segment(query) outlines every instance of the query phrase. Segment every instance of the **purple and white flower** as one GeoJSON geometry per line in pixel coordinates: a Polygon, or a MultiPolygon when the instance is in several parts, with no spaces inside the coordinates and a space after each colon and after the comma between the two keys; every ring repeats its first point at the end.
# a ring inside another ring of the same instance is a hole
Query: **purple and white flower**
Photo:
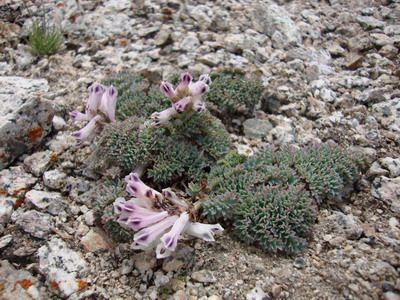
{"type": "Polygon", "coordinates": [[[178,242],[181,236],[185,234],[210,242],[214,242],[214,234],[219,234],[223,232],[223,228],[218,224],[206,224],[195,222],[190,222],[190,218],[188,212],[189,206],[184,200],[179,198],[170,188],[162,190],[162,194],[149,187],[141,181],[137,173],[134,172],[126,177],[127,187],[126,191],[136,198],[126,201],[122,198],[117,198],[114,203],[114,210],[118,217],[118,222],[123,226],[137,232],[134,236],[134,241],[132,245],[132,249],[141,250],[146,250],[155,249],[157,258],[161,259],[169,256],[176,250],[178,242]],[[170,208],[165,210],[163,204],[170,208]],[[171,210],[171,205],[177,208],[171,210]]]}
{"type": "Polygon", "coordinates": [[[80,143],[81,142],[87,139],[105,122],[115,122],[115,116],[116,104],[118,92],[114,86],[106,87],[96,82],[89,87],[89,99],[87,103],[85,113],[77,111],[73,111],[69,114],[74,121],[81,122],[88,121],[87,125],[79,131],[72,133],[80,143]]]}
{"type": "Polygon", "coordinates": [[[125,177],[125,182],[127,183],[126,190],[130,195],[136,198],[144,200],[148,200],[152,201],[157,199],[161,199],[162,197],[161,193],[149,187],[141,181],[138,174],[133,172],[129,174],[129,175],[125,177]]]}
{"type": "Polygon", "coordinates": [[[200,113],[204,112],[206,108],[204,101],[202,101],[202,96],[208,92],[211,79],[208,74],[202,74],[197,82],[193,82],[193,77],[188,73],[182,73],[180,77],[180,81],[175,90],[171,83],[164,81],[160,84],[160,89],[164,94],[172,103],[172,107],[160,112],[156,112],[151,115],[151,119],[153,120],[152,125],[156,127],[167,125],[176,115],[191,110],[200,113]]]}

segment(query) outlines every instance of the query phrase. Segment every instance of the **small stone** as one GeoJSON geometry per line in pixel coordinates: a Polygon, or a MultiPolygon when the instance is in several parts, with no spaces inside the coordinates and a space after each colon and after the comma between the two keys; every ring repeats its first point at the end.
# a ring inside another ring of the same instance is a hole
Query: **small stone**
{"type": "Polygon", "coordinates": [[[361,221],[355,216],[351,214],[345,214],[341,212],[337,211],[333,211],[331,216],[328,217],[328,219],[331,223],[331,226],[339,233],[344,235],[348,239],[352,240],[356,240],[360,238],[364,231],[362,225],[361,221]]]}
{"type": "Polygon", "coordinates": [[[390,172],[390,176],[392,177],[396,177],[400,176],[400,158],[396,158],[396,159],[390,157],[387,157],[380,159],[380,164],[390,172]]]}
{"type": "Polygon", "coordinates": [[[121,268],[121,273],[122,275],[126,275],[132,272],[134,266],[134,262],[133,259],[129,258],[131,259],[125,259],[122,261],[121,268]]]}
{"type": "Polygon", "coordinates": [[[167,276],[162,273],[162,272],[159,271],[155,273],[154,284],[157,288],[167,285],[170,281],[170,277],[167,276]]]}
{"type": "Polygon", "coordinates": [[[137,32],[140,37],[145,37],[150,35],[159,31],[160,28],[158,26],[154,26],[152,27],[147,27],[139,29],[138,32],[137,32]]]}
{"type": "Polygon", "coordinates": [[[175,300],[187,300],[188,298],[187,299],[186,294],[184,290],[180,290],[178,291],[174,294],[172,299],[175,300]]]}
{"type": "Polygon", "coordinates": [[[36,183],[37,179],[30,174],[25,172],[24,168],[22,166],[13,167],[0,171],[0,191],[5,192],[9,195],[17,198],[21,197],[25,194],[28,189],[36,183]]]}
{"type": "Polygon", "coordinates": [[[397,57],[399,51],[395,46],[391,45],[384,45],[379,51],[380,54],[385,57],[391,59],[393,59],[397,57]]]}
{"type": "Polygon", "coordinates": [[[258,119],[252,118],[254,119],[248,119],[244,122],[243,123],[243,128],[245,136],[249,138],[260,139],[261,139],[267,136],[269,132],[273,129],[273,125],[267,120],[262,119],[258,119]]]}
{"type": "Polygon", "coordinates": [[[63,130],[66,126],[67,125],[65,120],[62,117],[54,115],[56,116],[53,117],[52,124],[53,126],[56,131],[58,131],[63,130]]]}
{"type": "Polygon", "coordinates": [[[396,35],[400,35],[400,25],[389,25],[384,28],[384,33],[387,35],[391,36],[396,35]]]}
{"type": "Polygon", "coordinates": [[[197,271],[192,273],[191,277],[194,281],[202,283],[213,283],[217,281],[216,277],[214,275],[211,271],[207,270],[200,270],[202,271],[197,271]]]}
{"type": "Polygon", "coordinates": [[[14,209],[13,210],[14,203],[14,199],[10,197],[8,197],[0,196],[0,225],[6,225],[9,221],[14,209]]]}
{"type": "Polygon", "coordinates": [[[12,235],[11,234],[7,234],[9,235],[6,235],[0,238],[0,249],[4,248],[10,244],[13,239],[12,235]]]}
{"type": "Polygon", "coordinates": [[[184,281],[181,280],[176,278],[172,278],[170,281],[170,285],[172,290],[176,292],[176,291],[183,290],[185,289],[185,285],[186,285],[184,281]]]}
{"type": "Polygon", "coordinates": [[[64,211],[65,211],[66,205],[61,194],[57,192],[49,192],[45,191],[31,190],[25,196],[26,201],[37,208],[37,209],[44,210],[48,212],[53,215],[57,215],[64,211]]]}
{"type": "Polygon", "coordinates": [[[360,55],[353,55],[349,57],[345,66],[346,66],[346,68],[351,70],[355,70],[361,67],[363,63],[364,59],[364,57],[360,55]]]}
{"type": "Polygon", "coordinates": [[[94,228],[96,229],[90,229],[90,231],[81,239],[81,243],[87,252],[94,252],[100,250],[105,250],[113,248],[111,243],[106,237],[105,233],[100,230],[99,228],[94,228]]]}
{"type": "Polygon", "coordinates": [[[91,211],[87,211],[84,215],[85,223],[90,226],[94,226],[93,225],[95,221],[95,215],[93,210],[89,210],[91,211]]]}
{"type": "Polygon", "coordinates": [[[293,263],[293,266],[298,269],[303,269],[306,265],[306,264],[305,260],[301,257],[296,257],[293,263]]]}
{"type": "Polygon", "coordinates": [[[59,132],[56,137],[47,143],[49,149],[57,154],[60,154],[71,147],[71,146],[76,144],[76,139],[69,133],[63,132],[59,132]]]}
{"type": "Polygon", "coordinates": [[[290,44],[300,44],[302,41],[302,36],[300,30],[293,20],[288,12],[285,8],[274,3],[261,1],[262,2],[254,2],[253,16],[251,18],[253,25],[256,30],[264,33],[271,37],[278,34],[282,37],[283,45],[290,44]]]}
{"type": "Polygon", "coordinates": [[[43,176],[43,181],[45,186],[51,189],[59,190],[63,188],[66,183],[66,181],[67,175],[59,170],[55,169],[55,170],[46,171],[43,176]]]}
{"type": "Polygon", "coordinates": [[[380,176],[385,176],[389,174],[388,170],[382,168],[378,161],[374,161],[376,162],[373,162],[370,168],[367,173],[367,175],[371,177],[380,176]]]}
{"type": "Polygon", "coordinates": [[[63,188],[63,191],[66,192],[77,194],[81,194],[88,191],[90,188],[90,182],[82,178],[69,176],[71,177],[68,177],[63,188]]]}
{"type": "Polygon", "coordinates": [[[393,291],[388,291],[383,294],[384,300],[400,300],[400,294],[393,291]]]}
{"type": "Polygon", "coordinates": [[[153,253],[150,253],[142,252],[138,254],[133,258],[134,260],[134,264],[136,269],[142,274],[146,273],[145,272],[150,270],[156,266],[156,259],[153,253]]]}
{"type": "Polygon", "coordinates": [[[78,277],[83,278],[87,271],[86,263],[79,252],[77,252],[68,248],[67,244],[59,238],[52,238],[49,242],[38,250],[39,262],[39,271],[45,276],[49,286],[53,289],[54,292],[60,292],[63,297],[67,297],[83,288],[86,284],[86,282],[78,277]]]}
{"type": "Polygon", "coordinates": [[[389,203],[390,207],[393,212],[400,213],[400,176],[395,178],[390,178],[383,176],[375,178],[373,182],[371,192],[374,197],[385,202],[389,203]]]}
{"type": "Polygon", "coordinates": [[[46,150],[48,151],[37,152],[29,156],[24,159],[24,164],[27,171],[38,177],[40,176],[49,168],[53,161],[53,152],[46,150]]]}
{"type": "Polygon", "coordinates": [[[163,26],[154,38],[154,44],[157,46],[164,46],[171,40],[170,38],[171,34],[171,30],[169,27],[163,26]]]}
{"type": "Polygon", "coordinates": [[[185,51],[190,52],[194,51],[200,46],[200,42],[197,37],[196,34],[192,33],[190,33],[186,35],[180,44],[180,48],[185,51]]]}
{"type": "Polygon", "coordinates": [[[364,29],[369,30],[377,28],[382,28],[384,27],[386,23],[375,18],[371,16],[358,16],[356,19],[359,23],[364,29]]]}
{"type": "Polygon", "coordinates": [[[162,268],[165,272],[174,272],[178,271],[184,267],[185,266],[185,262],[181,260],[176,258],[172,258],[172,259],[169,260],[169,259],[164,260],[162,268]]]}
{"type": "Polygon", "coordinates": [[[46,238],[50,233],[53,226],[51,220],[51,216],[45,213],[42,213],[35,210],[31,210],[25,212],[18,217],[15,222],[26,232],[37,238],[46,238]]]}
{"type": "Polygon", "coordinates": [[[269,300],[270,298],[268,294],[264,292],[262,288],[258,286],[257,286],[251,290],[251,291],[246,294],[246,300],[269,300]]]}

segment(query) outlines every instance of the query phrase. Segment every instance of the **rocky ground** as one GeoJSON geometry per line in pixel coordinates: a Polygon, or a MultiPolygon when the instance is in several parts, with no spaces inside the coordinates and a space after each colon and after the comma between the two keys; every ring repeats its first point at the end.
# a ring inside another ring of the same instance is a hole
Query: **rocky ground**
{"type": "Polygon", "coordinates": [[[164,1],[97,0],[93,1],[43,1],[40,7],[28,1],[1,0],[0,8],[0,299],[224,299],[400,299],[400,103],[399,65],[400,33],[400,2],[396,0],[254,1],[247,0],[195,1],[172,0],[164,1]],[[331,140],[367,157],[370,166],[357,185],[357,193],[340,207],[327,207],[319,213],[309,248],[295,258],[269,254],[239,242],[227,231],[213,244],[187,240],[172,258],[156,261],[154,253],[132,252],[127,243],[116,244],[99,228],[93,198],[101,192],[93,174],[85,172],[84,163],[91,150],[89,146],[77,147],[70,134],[75,128],[67,114],[74,108],[83,108],[89,84],[122,70],[139,73],[152,80],[167,79],[184,69],[194,73],[210,72],[225,68],[262,77],[266,92],[254,119],[235,121],[243,126],[244,135],[235,137],[237,148],[250,154],[263,144],[281,146],[287,144],[304,145],[331,140]],[[65,39],[63,49],[55,56],[39,59],[30,55],[25,36],[34,17],[44,10],[55,24],[62,26],[65,39]]]}

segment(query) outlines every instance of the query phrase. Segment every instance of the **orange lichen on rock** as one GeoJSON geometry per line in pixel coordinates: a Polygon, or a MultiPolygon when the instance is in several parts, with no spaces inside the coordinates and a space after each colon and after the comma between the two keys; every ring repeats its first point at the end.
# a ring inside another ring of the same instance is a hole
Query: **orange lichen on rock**
{"type": "Polygon", "coordinates": [[[55,289],[59,290],[59,285],[56,281],[52,281],[51,280],[50,285],[53,289],[55,289]]]}
{"type": "Polygon", "coordinates": [[[35,142],[40,138],[41,138],[43,133],[43,129],[40,127],[36,127],[31,129],[30,129],[28,133],[28,138],[30,142],[35,142]]]}
{"type": "Polygon", "coordinates": [[[81,290],[87,287],[88,283],[86,281],[82,280],[77,280],[78,288],[80,290],[81,290]]]}
{"type": "Polygon", "coordinates": [[[4,290],[5,288],[5,284],[4,283],[0,283],[0,292],[4,290]]]}
{"type": "Polygon", "coordinates": [[[50,160],[52,164],[53,162],[53,164],[57,162],[57,153],[53,152],[52,153],[50,156],[50,160]]]}
{"type": "MultiPolygon", "coordinates": [[[[16,281],[15,285],[17,285],[18,284],[23,288],[26,290],[27,289],[31,286],[32,286],[32,284],[31,280],[27,279],[24,279],[16,281]]],[[[15,287],[14,285],[14,290],[15,288],[15,287]]]]}

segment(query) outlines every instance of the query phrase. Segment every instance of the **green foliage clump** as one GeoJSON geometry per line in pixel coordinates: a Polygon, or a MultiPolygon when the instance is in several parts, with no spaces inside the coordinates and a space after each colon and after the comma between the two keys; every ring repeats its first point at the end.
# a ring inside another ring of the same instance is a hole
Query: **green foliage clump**
{"type": "Polygon", "coordinates": [[[318,147],[299,150],[284,149],[279,151],[267,150],[258,154],[241,164],[236,162],[231,164],[221,161],[212,169],[208,177],[208,187],[210,191],[210,199],[202,203],[202,213],[209,220],[214,222],[219,220],[231,223],[237,236],[243,241],[257,245],[268,251],[280,251],[288,253],[297,253],[306,247],[308,234],[314,221],[315,209],[316,204],[321,204],[327,201],[341,201],[349,195],[358,176],[358,166],[356,161],[347,153],[338,147],[323,145],[318,147]]]}
{"type": "Polygon", "coordinates": [[[161,128],[154,128],[146,124],[144,119],[133,117],[129,118],[124,121],[115,123],[106,128],[102,137],[98,143],[94,161],[101,157],[103,162],[108,161],[110,166],[119,166],[125,174],[131,172],[136,166],[146,164],[146,175],[156,183],[161,186],[178,182],[188,182],[192,180],[198,180],[205,175],[206,170],[211,168],[214,162],[224,156],[230,149],[230,137],[220,121],[208,113],[200,114],[185,114],[180,118],[173,121],[168,126],[161,128]]]}
{"type": "Polygon", "coordinates": [[[117,109],[116,113],[117,119],[122,120],[134,116],[148,118],[153,112],[165,110],[170,105],[169,101],[157,88],[153,86],[143,78],[139,76],[136,76],[130,73],[123,72],[118,74],[115,76],[104,81],[102,83],[108,86],[112,85],[117,88],[118,94],[117,109]]]}
{"type": "Polygon", "coordinates": [[[211,74],[212,82],[210,90],[205,97],[205,100],[210,104],[209,108],[212,113],[215,114],[223,120],[229,122],[234,118],[242,115],[247,116],[251,116],[255,107],[261,100],[263,89],[261,81],[256,79],[247,79],[244,75],[235,73],[222,73],[218,74],[211,74]]]}
{"type": "Polygon", "coordinates": [[[45,21],[35,21],[30,29],[28,36],[28,43],[30,46],[30,50],[34,55],[39,56],[47,56],[52,55],[58,52],[61,46],[63,41],[63,37],[61,31],[55,27],[51,27],[47,25],[45,21]]]}

